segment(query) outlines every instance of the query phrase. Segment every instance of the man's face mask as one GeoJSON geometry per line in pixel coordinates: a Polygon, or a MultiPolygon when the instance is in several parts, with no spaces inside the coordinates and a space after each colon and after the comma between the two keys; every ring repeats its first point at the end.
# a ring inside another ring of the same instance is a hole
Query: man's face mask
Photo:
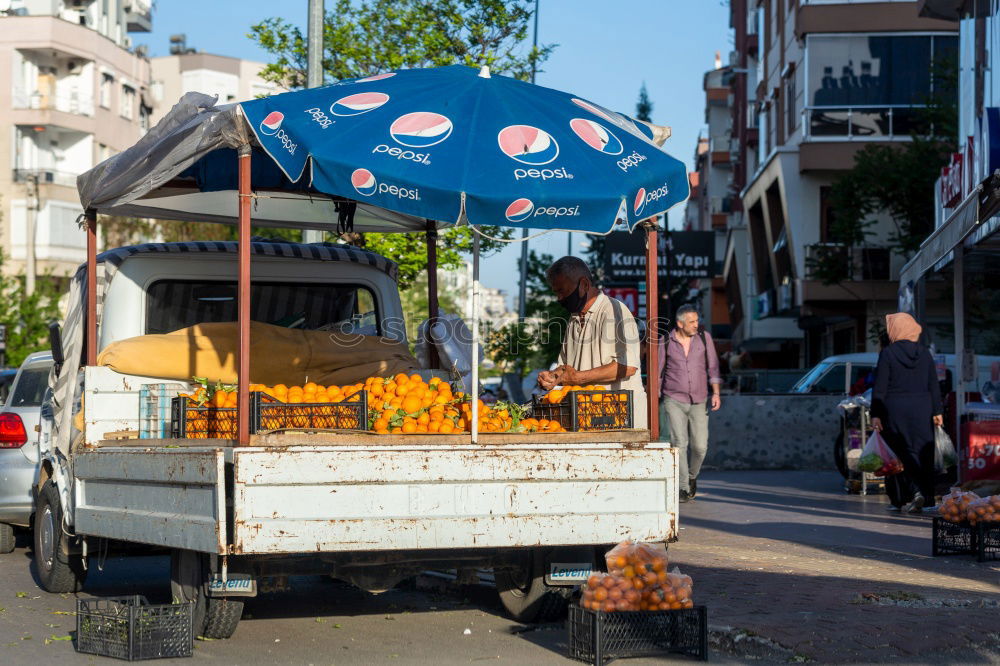
{"type": "Polygon", "coordinates": [[[572,293],[557,302],[571,314],[575,314],[581,311],[586,301],[586,297],[580,294],[580,287],[582,283],[582,277],[578,282],[572,293]]]}

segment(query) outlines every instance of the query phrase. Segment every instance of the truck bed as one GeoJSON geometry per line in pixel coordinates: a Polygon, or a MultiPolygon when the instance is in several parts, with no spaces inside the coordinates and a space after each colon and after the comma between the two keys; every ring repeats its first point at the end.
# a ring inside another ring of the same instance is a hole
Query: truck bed
{"type": "Polygon", "coordinates": [[[676,452],[664,443],[649,443],[646,430],[598,433],[482,434],[478,444],[471,444],[467,435],[381,436],[367,433],[275,434],[257,436],[248,447],[234,447],[229,440],[141,440],[103,441],[76,454],[76,533],[221,554],[270,554],[591,544],[607,543],[626,537],[660,542],[677,536],[676,452]]]}

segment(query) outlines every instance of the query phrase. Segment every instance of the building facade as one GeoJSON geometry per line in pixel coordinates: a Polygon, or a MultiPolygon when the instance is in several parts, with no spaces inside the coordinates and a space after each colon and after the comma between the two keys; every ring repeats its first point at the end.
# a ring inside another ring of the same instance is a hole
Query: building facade
{"type": "Polygon", "coordinates": [[[839,176],[853,167],[856,153],[872,142],[889,145],[912,140],[921,109],[934,90],[934,64],[956,57],[958,46],[956,23],[919,15],[921,2],[905,0],[732,0],[731,19],[736,49],[731,56],[735,145],[732,190],[738,197],[730,218],[724,268],[728,304],[734,329],[733,344],[750,352],[759,366],[781,368],[808,366],[829,355],[876,349],[871,331],[885,313],[895,310],[898,275],[906,259],[891,248],[892,221],[878,216],[865,243],[847,245],[837,238],[830,189],[839,176]],[[842,262],[847,278],[831,285],[815,273],[816,261],[842,262]]]}
{"type": "Polygon", "coordinates": [[[167,113],[183,94],[194,91],[217,96],[219,104],[233,103],[284,92],[285,88],[260,78],[260,71],[265,67],[264,63],[198,52],[151,58],[152,75],[151,92],[156,105],[152,118],[154,124],[167,113]]]}
{"type": "Polygon", "coordinates": [[[0,231],[6,274],[32,270],[36,274],[68,275],[85,260],[85,236],[78,228],[77,219],[81,212],[75,178],[103,160],[135,143],[149,127],[151,111],[147,90],[150,78],[149,60],[132,50],[128,33],[151,31],[152,0],[12,0],[0,15],[0,139],[0,231]]]}

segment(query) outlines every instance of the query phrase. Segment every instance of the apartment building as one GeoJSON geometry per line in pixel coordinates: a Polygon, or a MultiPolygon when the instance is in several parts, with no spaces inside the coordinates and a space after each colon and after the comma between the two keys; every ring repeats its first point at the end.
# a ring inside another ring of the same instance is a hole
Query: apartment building
{"type": "Polygon", "coordinates": [[[920,15],[920,2],[913,0],[731,0],[731,21],[736,49],[732,55],[733,125],[735,137],[732,191],[738,195],[729,224],[724,270],[729,309],[734,329],[734,344],[752,353],[756,365],[779,368],[807,366],[828,355],[876,349],[870,334],[871,324],[896,307],[898,277],[905,258],[890,249],[891,220],[879,218],[864,246],[845,246],[834,235],[830,189],[837,177],[853,166],[856,153],[873,142],[889,144],[911,140],[919,112],[934,89],[933,63],[955,57],[958,47],[956,23],[920,15]],[[845,264],[849,278],[835,285],[826,284],[811,271],[812,259],[834,255],[845,264]]]}
{"type": "Polygon", "coordinates": [[[81,213],[75,178],[100,161],[134,144],[148,128],[152,111],[147,90],[150,74],[149,61],[132,50],[128,33],[151,31],[152,0],[12,0],[0,4],[0,161],[0,246],[4,255],[3,271],[17,274],[34,265],[34,274],[69,275],[85,258],[85,235],[78,230],[77,218],[81,213]]]}
{"type": "MultiPolygon", "coordinates": [[[[717,53],[715,68],[705,73],[703,83],[705,94],[705,132],[699,137],[695,153],[695,169],[689,176],[691,193],[686,210],[684,230],[711,232],[715,234],[715,258],[722,258],[725,253],[729,217],[732,210],[730,186],[732,178],[732,159],[731,148],[733,123],[731,106],[732,92],[730,88],[733,67],[723,65],[717,53]]],[[[725,346],[732,334],[721,261],[717,261],[711,278],[693,279],[691,286],[698,295],[698,305],[702,320],[718,343],[725,346]]]]}
{"type": "Polygon", "coordinates": [[[220,104],[232,103],[284,92],[288,89],[260,78],[264,63],[199,52],[191,52],[151,58],[152,82],[150,88],[156,106],[151,119],[154,124],[171,109],[183,94],[194,91],[217,96],[220,104]]]}

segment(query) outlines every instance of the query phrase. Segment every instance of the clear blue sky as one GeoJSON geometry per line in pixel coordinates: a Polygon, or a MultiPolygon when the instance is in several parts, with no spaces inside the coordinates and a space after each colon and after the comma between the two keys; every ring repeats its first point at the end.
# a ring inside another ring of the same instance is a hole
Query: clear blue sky
{"type": "MultiPolygon", "coordinates": [[[[653,104],[653,122],[673,127],[673,137],[664,145],[667,151],[691,165],[697,137],[704,125],[703,73],[713,67],[715,51],[720,51],[725,62],[732,47],[728,24],[728,3],[718,0],[539,0],[539,42],[558,45],[536,80],[540,84],[571,92],[618,111],[634,116],[637,95],[644,81],[653,104]]],[[[209,53],[266,61],[269,56],[246,37],[250,25],[280,10],[286,20],[305,26],[308,0],[288,0],[278,3],[262,0],[158,0],[153,19],[154,33],[132,35],[136,44],[147,43],[153,56],[168,54],[170,34],[186,33],[188,46],[209,53]]],[[[482,282],[487,286],[505,289],[511,294],[517,293],[517,264],[521,245],[517,243],[482,262],[482,282]]],[[[566,253],[567,235],[553,233],[530,242],[531,249],[558,256],[566,253]]],[[[585,235],[573,235],[574,254],[579,254],[585,235]]],[[[681,220],[681,207],[672,210],[671,227],[681,220]]]]}

